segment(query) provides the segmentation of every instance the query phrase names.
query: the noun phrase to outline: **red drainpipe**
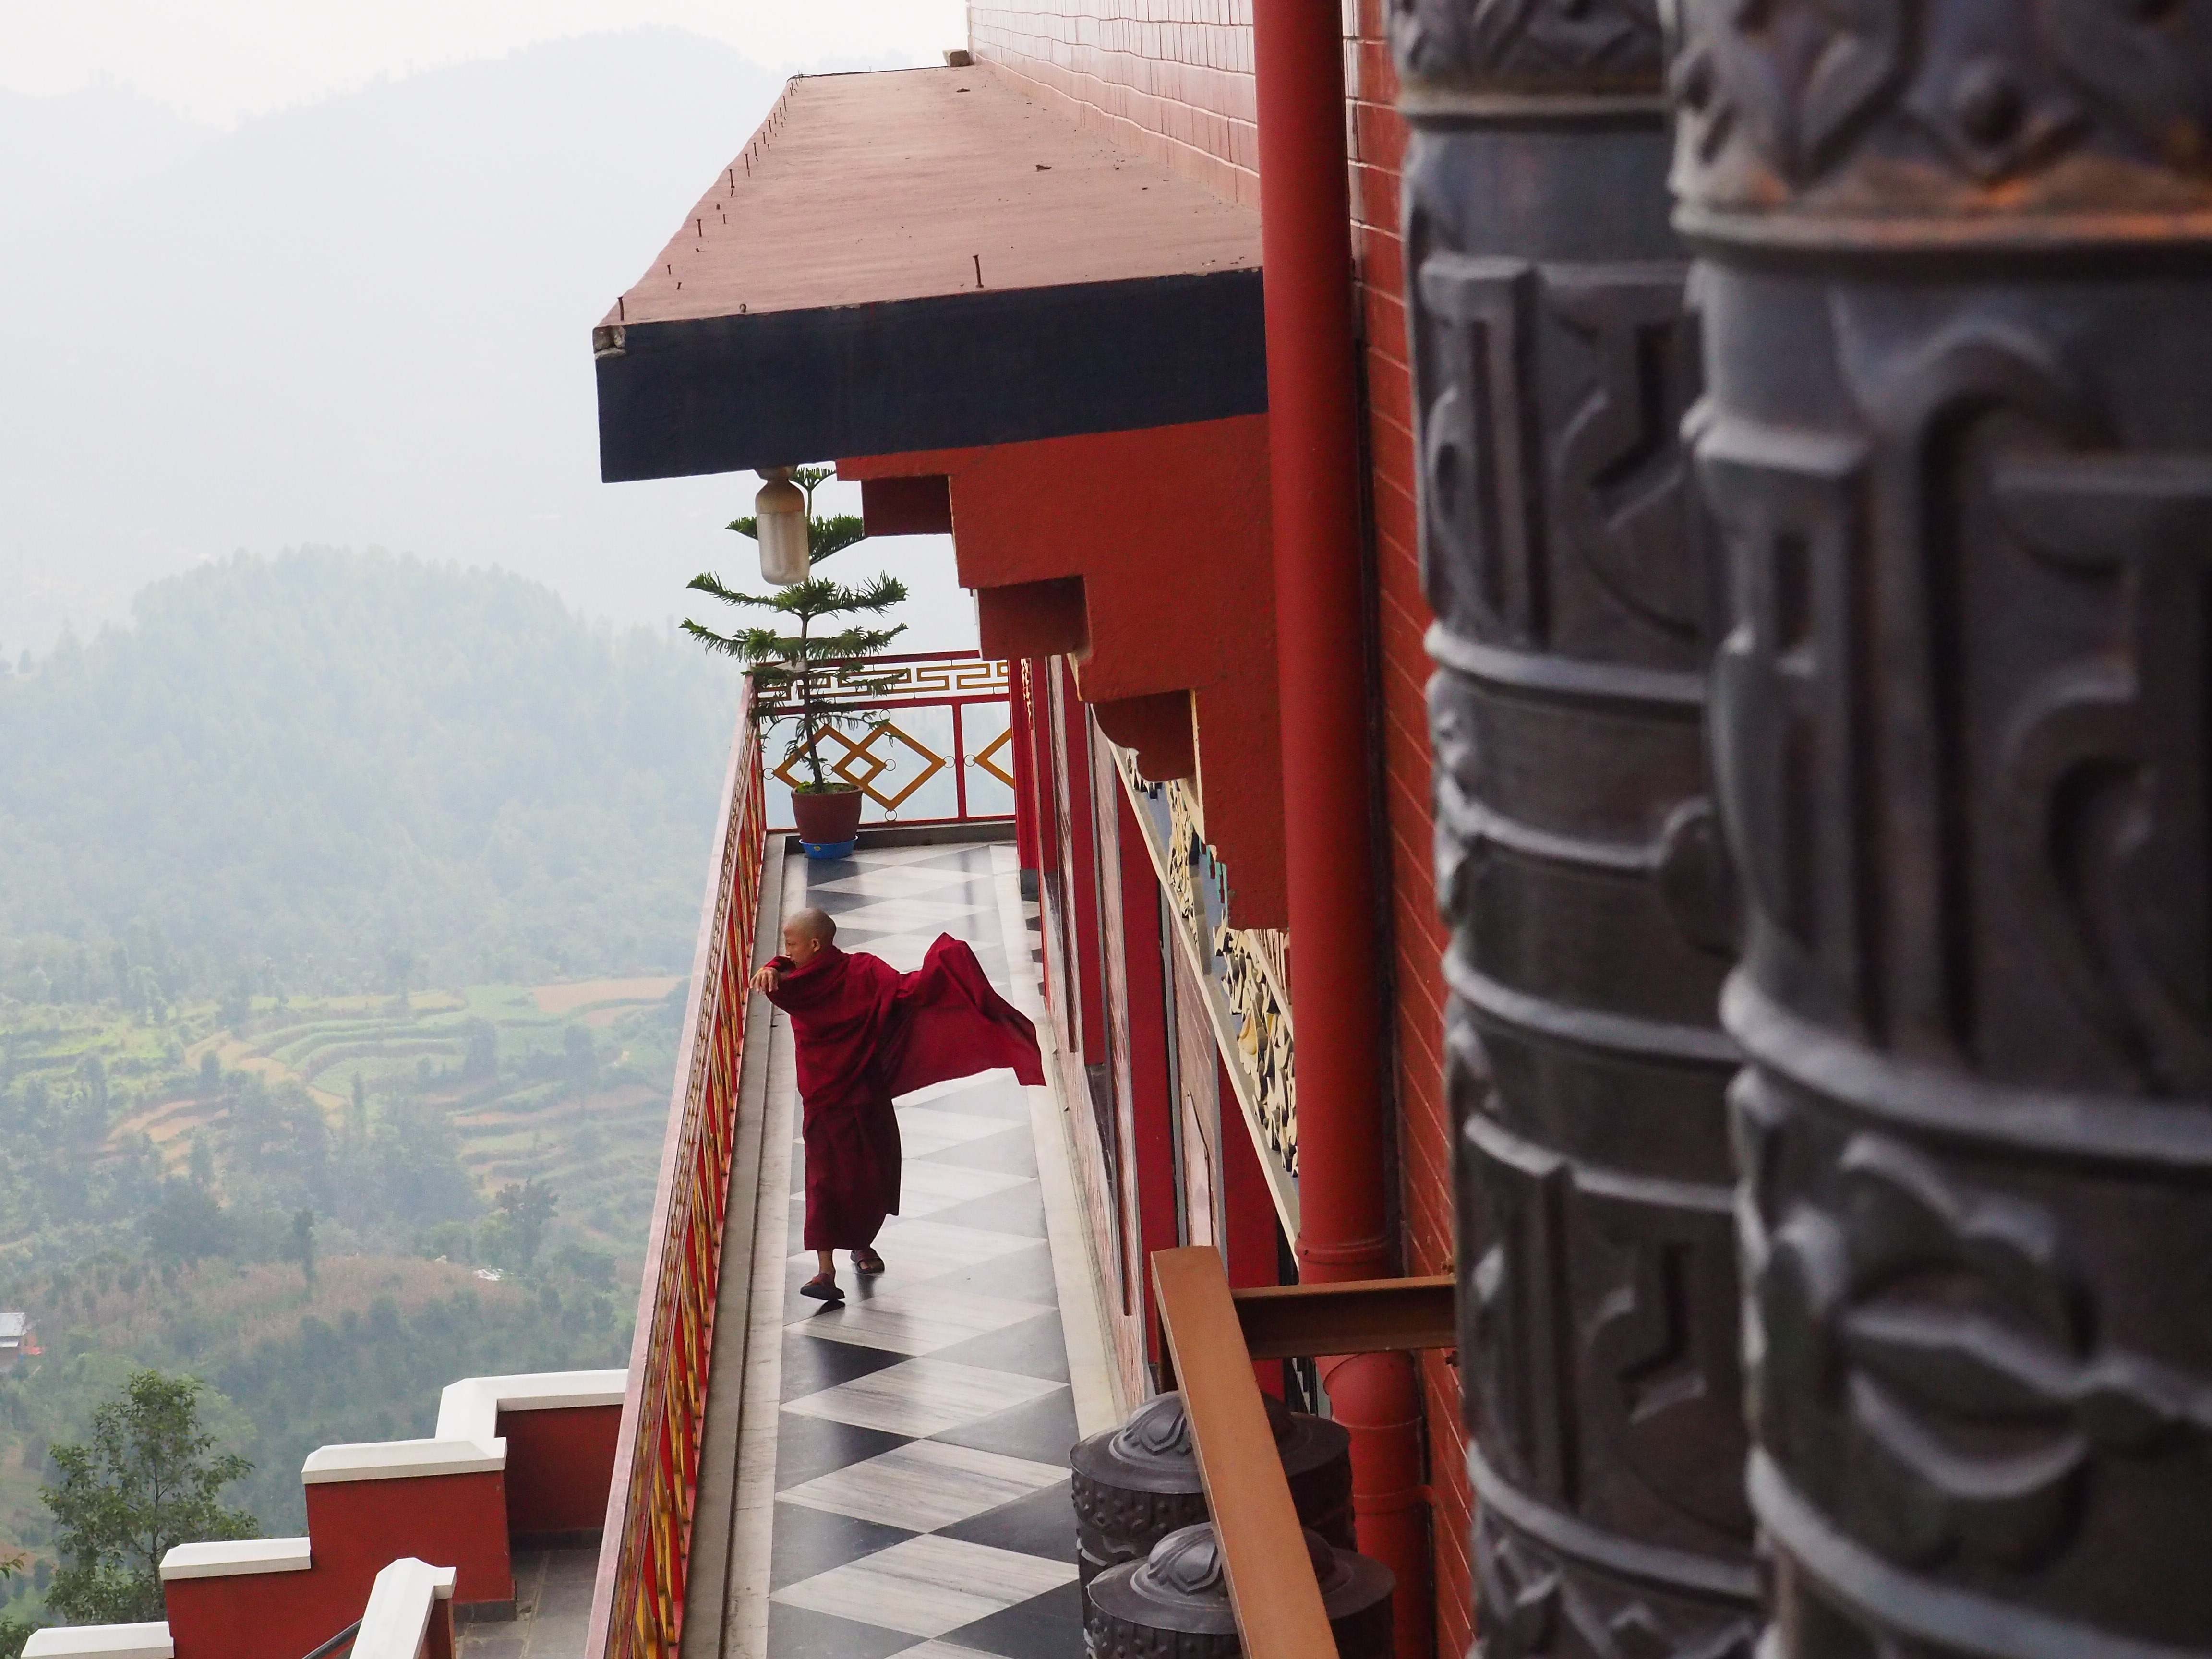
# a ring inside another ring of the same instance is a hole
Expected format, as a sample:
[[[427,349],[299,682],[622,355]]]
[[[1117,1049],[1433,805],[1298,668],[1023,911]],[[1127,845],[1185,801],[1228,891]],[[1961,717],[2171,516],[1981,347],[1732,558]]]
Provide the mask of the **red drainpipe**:
[[[1365,670],[1359,622],[1364,605],[1342,37],[1339,0],[1255,0],[1254,26],[1288,875],[1298,1104],[1301,1279],[1317,1283],[1390,1276],[1395,1267],[1385,1196],[1383,1137],[1388,1122],[1377,1004],[1376,914]],[[1418,1388],[1408,1357],[1370,1354],[1322,1362],[1333,1415],[1351,1431],[1358,1545],[1395,1572],[1395,1650],[1399,1659],[1428,1659],[1432,1649],[1430,1555]]]

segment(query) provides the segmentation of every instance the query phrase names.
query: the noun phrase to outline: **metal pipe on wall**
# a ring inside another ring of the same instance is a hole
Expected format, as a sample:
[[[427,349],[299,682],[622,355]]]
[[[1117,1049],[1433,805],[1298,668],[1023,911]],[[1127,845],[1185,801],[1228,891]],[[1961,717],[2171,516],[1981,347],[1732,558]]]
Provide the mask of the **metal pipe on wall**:
[[[1365,665],[1355,620],[1362,614],[1361,515],[1341,17],[1337,0],[1257,0],[1253,27],[1260,168],[1288,884],[1297,1026],[1302,1278],[1316,1283],[1386,1276],[1395,1269],[1385,1190],[1382,1052],[1376,981],[1375,850],[1368,810],[1371,781]],[[1324,1361],[1323,1375],[1334,1418],[1352,1432],[1358,1545],[1395,1572],[1396,1652],[1425,1659],[1431,1649],[1430,1561],[1418,1390],[1410,1358],[1389,1353]]]

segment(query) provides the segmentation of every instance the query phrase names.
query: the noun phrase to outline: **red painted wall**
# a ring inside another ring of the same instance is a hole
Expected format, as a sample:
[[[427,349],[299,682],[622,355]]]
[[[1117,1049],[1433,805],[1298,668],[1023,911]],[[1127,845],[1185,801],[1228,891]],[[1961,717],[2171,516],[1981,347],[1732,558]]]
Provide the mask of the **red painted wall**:
[[[177,1659],[298,1659],[362,1616],[374,1573],[358,1584],[316,1567],[306,1571],[174,1581],[165,1585],[166,1610]]]
[[[462,1603],[511,1601],[514,1595],[507,1524],[506,1476],[500,1472],[483,1474],[311,1484],[305,1488],[309,1534],[313,1541],[316,1575],[329,1571],[359,1585],[356,1606],[364,1605],[375,1574],[392,1560],[406,1556],[458,1570],[454,1601]]]
[[[618,1436],[621,1409],[619,1404],[501,1413],[496,1432],[508,1442],[505,1490],[507,1522],[510,1540],[535,1535],[597,1532],[604,1523]]]
[[[975,448],[839,459],[840,477],[862,479],[937,474],[949,477],[959,580],[977,591],[988,651],[1063,656],[1082,699],[1102,705],[1187,690],[1194,708],[1195,775],[1207,836],[1233,874],[1232,914],[1240,927],[1283,927],[1288,914],[1283,873],[1280,749],[1266,416],[1254,416]],[[1079,587],[1081,629],[1070,629],[1060,612]],[[1024,603],[1003,611],[994,599],[1012,594]]]
[[[495,1471],[479,1474],[313,1484],[305,1487],[313,1565],[307,1571],[175,1580],[165,1585],[166,1608],[178,1659],[297,1659],[362,1616],[378,1572],[395,1559],[410,1555],[435,1565],[457,1567],[456,1602],[512,1601],[514,1593],[508,1547],[504,1476]],[[602,1481],[597,1509],[603,1516],[606,1487]]]

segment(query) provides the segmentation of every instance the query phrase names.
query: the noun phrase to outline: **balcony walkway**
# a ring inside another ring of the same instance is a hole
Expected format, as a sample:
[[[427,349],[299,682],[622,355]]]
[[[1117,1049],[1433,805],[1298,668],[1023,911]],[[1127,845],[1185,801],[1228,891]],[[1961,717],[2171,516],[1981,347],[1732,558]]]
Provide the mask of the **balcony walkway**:
[[[767,1067],[770,1145],[788,1147],[784,1158],[763,1158],[762,1190],[789,1190],[781,1301],[756,1267],[746,1359],[745,1404],[720,1632],[698,1601],[698,1539],[685,1659],[1058,1658],[1083,1650],[1066,1455],[1079,1431],[1111,1420],[1097,1317],[1054,1097],[1018,1087],[1005,1072],[923,1091],[898,1103],[905,1154],[902,1210],[878,1240],[889,1271],[863,1282],[838,1258],[846,1304],[828,1310],[798,1295],[813,1261],[800,1248],[802,1171],[787,1021],[775,1016]],[[837,918],[839,945],[911,969],[940,930],[968,940],[1002,994],[1038,1015],[1033,948],[1010,847],[986,845],[866,850],[848,862],[783,861],[783,915],[815,904]],[[1075,1307],[1075,1367],[1061,1315],[1063,1297]]]

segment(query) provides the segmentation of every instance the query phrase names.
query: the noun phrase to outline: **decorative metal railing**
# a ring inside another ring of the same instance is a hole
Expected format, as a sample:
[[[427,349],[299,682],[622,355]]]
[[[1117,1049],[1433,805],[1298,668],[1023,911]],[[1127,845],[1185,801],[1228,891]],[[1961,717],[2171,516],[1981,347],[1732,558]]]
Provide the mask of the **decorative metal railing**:
[[[646,1260],[637,1326],[586,1651],[595,1659],[661,1659],[678,1651],[731,1166],[735,1143],[750,973],[763,875],[767,816],[761,757],[761,730],[749,686],[741,707],[725,791],[712,905],[702,923]]]
[[[826,771],[860,789],[866,799],[864,822],[934,824],[1011,819],[1015,809],[1007,665],[967,652],[892,655],[823,665],[817,670],[817,687],[841,712],[879,716],[865,732],[827,730],[819,741]],[[756,708],[772,765],[768,775],[769,807],[779,830],[791,830],[788,791],[805,777],[805,762],[784,754],[797,713],[797,700],[788,685],[757,689]]]

